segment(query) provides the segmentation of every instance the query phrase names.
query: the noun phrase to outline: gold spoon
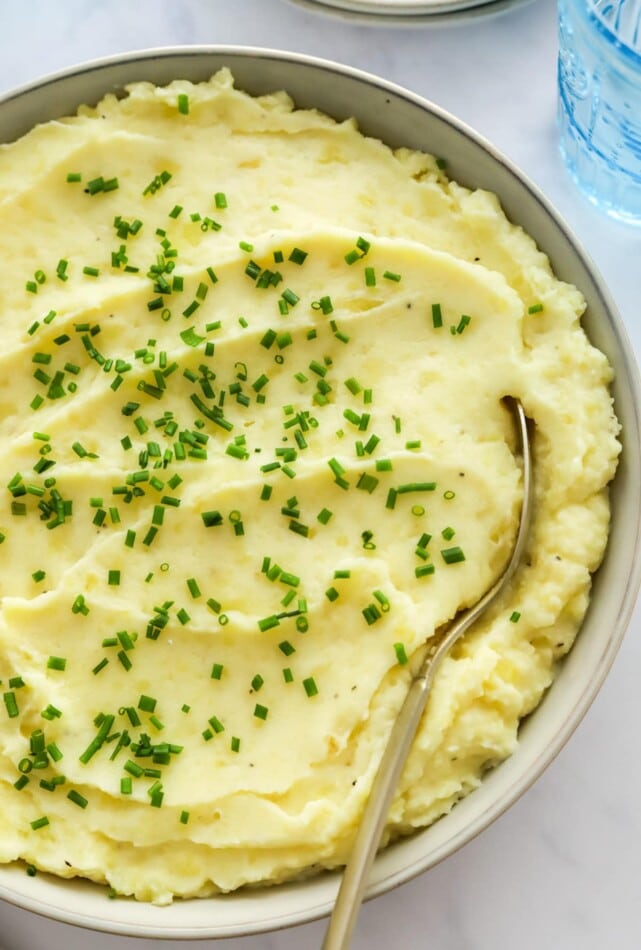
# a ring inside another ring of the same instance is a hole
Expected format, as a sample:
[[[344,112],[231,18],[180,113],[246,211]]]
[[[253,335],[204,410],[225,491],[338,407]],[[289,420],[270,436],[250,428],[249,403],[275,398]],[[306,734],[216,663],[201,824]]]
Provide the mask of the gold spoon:
[[[494,601],[507,585],[520,563],[526,546],[531,518],[533,496],[530,449],[526,417],[521,403],[516,399],[509,399],[517,421],[522,460],[523,482],[523,495],[518,532],[510,559],[503,573],[478,602],[465,610],[446,631],[440,641],[429,645],[418,671],[413,680],[393,726],[365,808],[350,857],[346,866],[322,947],[325,950],[347,950],[364,895],[369,872],[379,845],[393,796],[427,702],[438,667],[453,646]]]

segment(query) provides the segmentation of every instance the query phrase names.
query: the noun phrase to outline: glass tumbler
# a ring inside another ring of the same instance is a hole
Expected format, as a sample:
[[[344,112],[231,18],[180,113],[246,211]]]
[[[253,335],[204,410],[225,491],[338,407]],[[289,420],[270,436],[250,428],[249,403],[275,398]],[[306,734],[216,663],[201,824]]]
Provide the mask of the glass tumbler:
[[[641,225],[641,0],[558,0],[559,18],[558,98],[558,117],[561,153],[572,176],[590,200],[614,217]]]

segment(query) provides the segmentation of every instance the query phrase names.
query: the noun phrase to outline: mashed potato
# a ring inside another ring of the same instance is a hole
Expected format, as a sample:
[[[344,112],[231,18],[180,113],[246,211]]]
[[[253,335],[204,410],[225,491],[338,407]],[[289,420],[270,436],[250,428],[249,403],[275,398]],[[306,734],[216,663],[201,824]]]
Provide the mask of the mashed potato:
[[[518,523],[523,485],[513,421],[502,397],[518,396],[535,426],[536,515],[528,559],[501,602],[444,662],[392,808],[387,837],[433,822],[479,784],[485,770],[515,750],[519,720],[537,705],[580,626],[609,529],[607,491],[619,451],[607,360],[589,344],[580,325],[582,295],[556,279],[532,240],[505,218],[494,196],[452,183],[434,157],[387,147],[322,114],[295,110],[285,93],[251,99],[222,71],[207,84],[138,85],[72,117],[47,124],[0,150],[1,411],[0,604],[0,860],[109,883],[117,892],[157,903],[284,878],[343,863],[420,644],[488,589],[507,561]]]

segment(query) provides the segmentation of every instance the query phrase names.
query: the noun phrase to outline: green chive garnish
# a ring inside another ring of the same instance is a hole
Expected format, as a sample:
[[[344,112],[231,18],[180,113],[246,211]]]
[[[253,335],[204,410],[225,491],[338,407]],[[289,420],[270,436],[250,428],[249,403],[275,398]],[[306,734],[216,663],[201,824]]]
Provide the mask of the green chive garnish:
[[[308,697],[310,698],[318,694],[318,688],[315,681],[313,677],[309,677],[303,680],[302,684]]]
[[[405,647],[403,643],[399,642],[394,644],[394,648],[396,655],[397,660],[399,664],[403,665],[407,663],[408,659]]]
[[[14,718],[19,715],[19,711],[16,698],[14,692],[5,692],[3,695],[5,706],[9,718]]]
[[[88,799],[75,790],[71,789],[67,794],[67,798],[75,804],[82,808],[86,808],[88,804]]]

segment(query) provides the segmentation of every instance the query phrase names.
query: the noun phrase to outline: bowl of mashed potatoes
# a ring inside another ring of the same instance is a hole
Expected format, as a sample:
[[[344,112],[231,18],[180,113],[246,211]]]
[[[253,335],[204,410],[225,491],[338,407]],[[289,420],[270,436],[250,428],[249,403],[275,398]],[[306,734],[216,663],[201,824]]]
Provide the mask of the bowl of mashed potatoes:
[[[507,397],[519,397],[532,424],[536,504],[527,556],[505,595],[444,663],[395,798],[369,894],[379,894],[441,861],[495,819],[531,784],[562,747],[596,695],[622,639],[639,583],[640,460],[639,381],[629,344],[608,293],[581,248],[541,195],[500,154],[442,110],[377,77],[309,57],[243,48],[190,48],[130,54],[79,67],[19,90],[0,102],[4,143],[0,148],[2,335],[0,680],[0,898],[60,920],[127,935],[190,938],[252,934],[327,914],[386,740],[422,646],[493,583],[507,561],[518,525],[523,479]]]

